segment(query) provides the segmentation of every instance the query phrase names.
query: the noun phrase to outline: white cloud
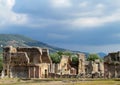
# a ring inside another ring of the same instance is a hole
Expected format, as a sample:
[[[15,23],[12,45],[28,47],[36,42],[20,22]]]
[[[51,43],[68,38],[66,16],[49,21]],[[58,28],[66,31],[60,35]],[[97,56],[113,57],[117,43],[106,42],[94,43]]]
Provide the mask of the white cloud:
[[[81,2],[79,5],[79,7],[83,7],[81,8],[85,7],[88,7],[89,3],[86,1],[85,2]]]
[[[80,27],[89,27],[96,26],[100,24],[101,24],[98,19],[99,18],[94,17],[90,17],[86,18],[87,17],[83,18],[75,19],[72,23],[73,26]]]
[[[108,2],[110,2],[112,6],[120,7],[120,0],[114,0],[110,1],[108,0]]]
[[[15,4],[15,0],[0,0],[0,11],[1,9],[0,14],[0,26],[2,26],[6,25],[7,22],[7,26],[9,24],[22,24],[26,22],[27,18],[27,16],[23,14],[18,14],[13,12],[12,9]]]
[[[78,17],[82,17],[95,16],[102,16],[103,15],[103,11],[97,10],[91,10],[93,11],[81,12],[75,13],[71,13],[70,16],[76,17],[80,18]]]
[[[37,18],[31,19],[29,18],[27,22],[27,25],[25,26],[35,29],[44,28],[45,26],[45,28],[50,26],[53,25],[57,25],[61,26],[64,25],[68,25],[69,20],[61,20],[49,19],[41,18]]]
[[[96,5],[96,8],[99,9],[104,9],[105,7],[105,5],[100,3]]]
[[[71,20],[71,24],[76,27],[93,27],[105,25],[105,24],[113,22],[120,21],[120,11],[118,10],[113,13],[114,14],[108,15],[99,16],[89,17],[80,17],[73,20]]]
[[[29,23],[32,22],[29,20],[28,24],[30,23],[31,24],[28,26],[37,27],[43,27],[47,25],[64,25],[64,26],[71,25],[74,27],[86,27],[90,28],[93,27],[102,26],[108,23],[114,22],[116,21],[120,21],[120,13],[119,11],[113,12],[111,10],[107,10],[107,6],[110,4],[111,5],[112,3],[107,4],[101,1],[93,3],[92,1],[78,1],[78,3],[74,3],[74,0],[47,0],[52,3],[48,4],[51,5],[52,5],[54,8],[53,8],[50,8],[51,14],[48,13],[48,15],[43,13],[43,14],[41,13],[40,15],[47,15],[48,18],[44,18],[47,20],[36,21],[35,17],[34,20],[35,22]],[[1,6],[4,7],[8,7],[7,10],[7,11],[2,10],[3,12],[2,16],[4,16],[4,19],[3,17],[0,17],[0,20],[3,18],[0,22],[0,24],[4,23],[3,20],[8,21],[12,23],[17,23],[17,24],[21,23],[25,23],[27,19],[26,16],[27,15],[17,14],[12,11],[12,7],[14,6],[15,2],[15,0],[0,0],[2,2],[10,3],[7,5],[9,6]],[[53,9],[56,8],[61,8],[60,10],[56,9]],[[64,9],[65,7],[69,7],[68,9]],[[106,14],[110,11],[109,15]],[[40,16],[41,17],[36,17],[39,19],[42,17]],[[33,17],[29,16],[30,19],[32,18]],[[83,9],[79,8],[82,7],[83,7]],[[45,7],[44,11],[46,9]],[[49,7],[51,6],[47,6]],[[52,14],[52,18],[51,16]],[[58,18],[60,19],[57,19]],[[49,20],[50,19],[52,20]]]
[[[116,33],[111,36],[114,38],[119,39],[120,37],[120,33]]]
[[[56,8],[57,7],[61,7],[59,8],[64,7],[70,7],[72,5],[70,1],[71,0],[52,0],[51,3],[52,1],[52,6]]]

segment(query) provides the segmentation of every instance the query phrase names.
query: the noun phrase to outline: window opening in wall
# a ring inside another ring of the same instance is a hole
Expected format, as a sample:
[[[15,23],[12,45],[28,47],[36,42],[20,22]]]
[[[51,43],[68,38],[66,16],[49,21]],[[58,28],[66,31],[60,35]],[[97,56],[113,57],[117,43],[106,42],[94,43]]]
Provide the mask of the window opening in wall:
[[[45,69],[45,78],[47,78],[47,69]]]
[[[112,61],[116,61],[115,56],[112,56],[111,59]]]
[[[117,57],[117,61],[120,61],[120,57]]]

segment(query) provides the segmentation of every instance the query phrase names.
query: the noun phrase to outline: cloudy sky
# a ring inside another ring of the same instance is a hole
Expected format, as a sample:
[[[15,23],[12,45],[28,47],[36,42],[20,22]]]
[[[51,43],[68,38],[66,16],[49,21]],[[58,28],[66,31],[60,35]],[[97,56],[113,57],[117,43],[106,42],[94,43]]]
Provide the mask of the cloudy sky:
[[[119,51],[120,49],[120,0],[0,0],[0,33],[15,34],[21,34],[32,38],[49,44],[52,45],[63,48],[88,52],[108,52]]]

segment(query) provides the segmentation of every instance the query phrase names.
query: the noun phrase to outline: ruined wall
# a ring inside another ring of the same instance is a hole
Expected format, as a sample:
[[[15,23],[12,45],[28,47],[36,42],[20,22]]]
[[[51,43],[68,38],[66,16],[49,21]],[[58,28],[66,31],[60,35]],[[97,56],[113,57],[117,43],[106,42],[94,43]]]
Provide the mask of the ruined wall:
[[[92,73],[99,73],[100,67],[100,60],[98,59],[94,61],[92,61],[92,66],[93,70]]]
[[[81,53],[77,54],[78,56],[79,61],[78,70],[78,74],[82,74],[80,73],[85,74],[85,55],[86,54]]]
[[[27,78],[28,76],[28,66],[27,66],[29,63],[29,59],[26,53],[24,52],[20,52],[18,53],[11,53],[10,55],[11,57],[10,62],[10,66],[9,64],[10,69],[11,77],[16,77],[23,78]]]
[[[101,62],[100,64],[99,71],[101,74],[101,76],[104,76],[104,69],[105,71],[104,66],[104,62]]]
[[[41,69],[40,66],[35,65],[37,66],[33,65],[32,67],[32,65],[28,67],[28,78],[41,78],[41,74],[39,73],[41,73]]]
[[[52,63],[51,68],[51,72],[50,73],[60,74],[61,70],[60,69],[60,64],[58,64]]]
[[[49,56],[49,54],[48,49],[43,49],[35,47],[33,48],[23,48],[17,47],[19,48],[15,48],[11,46],[9,47],[5,47],[3,50],[4,54],[3,55],[4,59],[3,57],[4,60],[3,69],[4,74],[8,75],[10,78],[10,76],[12,77],[27,78],[43,78],[48,77],[48,72],[52,71],[51,70],[50,68],[51,60]]]
[[[40,71],[41,77],[42,78],[47,78],[48,76],[49,71],[50,69],[49,68],[50,64],[45,63],[41,63],[40,65],[41,73]]]
[[[3,48],[3,75],[6,76],[10,76],[11,66],[11,59],[12,55],[10,54],[16,53],[16,49],[11,46]]]
[[[58,67],[59,72],[57,73],[62,75],[66,74],[70,74],[69,61],[69,56],[62,55],[61,61],[60,62],[57,67]]]
[[[16,52],[16,53],[11,51],[11,53],[4,52],[4,58],[6,58],[4,63],[3,70],[6,75],[10,77],[14,77],[25,78],[29,76],[27,74],[28,70],[26,66],[29,64],[29,59],[26,53],[24,52],[18,52],[20,53]]]
[[[26,52],[30,60],[30,63],[33,64],[37,64],[42,63],[41,57],[42,53],[41,54],[41,49],[37,48],[17,48],[17,52]]]
[[[105,73],[105,77],[110,78],[120,78],[120,52],[115,52],[113,53],[109,53],[104,59],[104,63]]]
[[[11,66],[10,75],[12,77],[25,78],[28,78],[28,67],[26,66],[13,66],[12,68]]]
[[[118,78],[120,78],[120,65],[116,65],[115,67],[116,71],[116,75],[114,75]]]
[[[62,55],[62,58],[61,59],[59,68],[61,72],[59,73],[63,75],[64,74],[70,74],[70,70],[68,66],[69,66],[69,56]]]
[[[104,64],[105,68],[105,77],[108,78],[120,78],[120,65],[110,64],[106,63]]]
[[[103,62],[99,62],[101,61],[97,59],[98,60],[92,61],[86,61],[85,71],[86,75],[86,77],[96,77],[96,78],[100,77],[104,77],[104,63]]]
[[[114,78],[115,76],[115,66],[113,65],[109,65],[105,64],[110,67],[106,68],[108,70],[105,70],[105,77],[110,78]],[[111,69],[112,69],[112,70],[111,71]]]
[[[28,55],[27,56],[26,52],[18,52],[20,53],[16,52],[18,53],[12,53],[8,54],[10,55],[10,65],[13,66],[17,66],[20,65],[18,66],[24,65],[28,65],[30,62]]]
[[[52,63],[52,61],[49,55],[49,53],[48,49],[42,49],[42,53],[41,60],[42,58],[42,63]]]
[[[87,75],[92,73],[93,69],[92,65],[92,61],[85,61],[85,74]]]
[[[71,65],[72,60],[71,60],[69,56],[63,55],[62,56],[61,60],[59,64],[52,64],[51,69],[52,67],[52,72],[50,73],[54,73],[60,75],[76,75],[77,73],[77,69],[75,67],[77,67],[77,66],[74,67],[74,66]]]

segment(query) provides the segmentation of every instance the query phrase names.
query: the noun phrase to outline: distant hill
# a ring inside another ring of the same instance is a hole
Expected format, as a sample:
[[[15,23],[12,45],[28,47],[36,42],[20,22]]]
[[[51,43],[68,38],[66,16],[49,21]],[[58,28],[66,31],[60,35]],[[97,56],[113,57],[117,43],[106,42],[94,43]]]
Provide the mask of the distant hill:
[[[96,53],[102,58],[103,58],[108,54],[106,54],[102,52],[98,52],[100,53]]]
[[[61,51],[65,51],[67,49],[64,49],[52,46],[42,42],[35,40],[32,39],[24,36],[23,35],[13,34],[0,34],[0,45],[7,46],[11,46],[11,45],[15,47],[19,47],[17,46],[22,47],[27,47],[36,46],[44,48],[48,48],[51,52]]]
[[[17,46],[22,47],[30,47],[35,46],[45,48],[47,48],[51,51],[49,52],[63,51],[70,51],[74,53],[77,53],[81,51],[74,51],[66,49],[55,47],[47,44],[40,41],[34,40],[28,37],[22,36],[24,35],[12,34],[0,34],[0,45],[7,46],[11,46],[11,45],[15,47],[19,47]],[[107,54],[101,52],[100,53],[96,53],[102,58]],[[86,56],[90,54],[86,52],[81,52],[86,54]]]

